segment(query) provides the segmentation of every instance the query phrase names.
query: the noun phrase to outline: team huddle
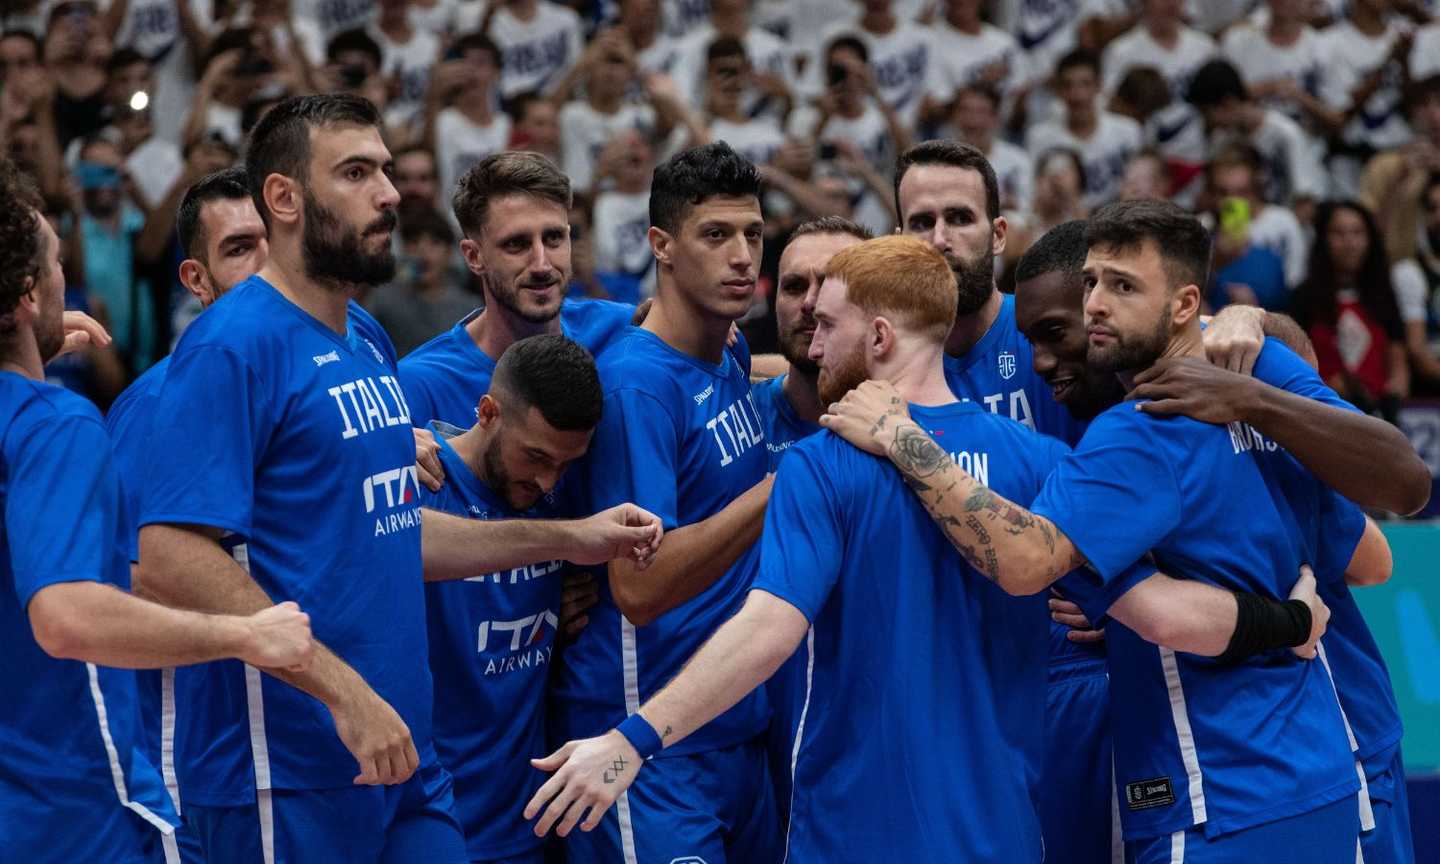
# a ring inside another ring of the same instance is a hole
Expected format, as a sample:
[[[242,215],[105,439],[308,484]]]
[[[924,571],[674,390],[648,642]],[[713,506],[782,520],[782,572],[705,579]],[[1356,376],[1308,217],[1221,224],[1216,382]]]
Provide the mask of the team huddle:
[[[1389,545],[1361,506],[1413,513],[1428,497],[1429,473],[1399,430],[1354,409],[1320,381],[1305,334],[1285,317],[1237,306],[1201,320],[1211,237],[1193,216],[1165,201],[1120,202],[1049,231],[1019,261],[1014,296],[995,290],[995,262],[1007,239],[995,172],[978,149],[950,141],[925,141],[899,156],[894,191],[902,233],[882,238],[835,216],[801,225],[782,250],[774,296],[781,356],[753,357],[735,327],[756,294],[764,228],[759,171],[722,142],[679,152],[656,168],[648,210],[657,295],[643,306],[569,298],[571,181],[543,155],[505,151],[470,168],[452,194],[465,263],[483,284],[485,305],[402,359],[353,293],[393,279],[397,196],[376,109],[360,97],[324,94],[282,101],[250,133],[245,164],[197,182],[180,207],[181,281],[205,307],[168,357],[137,380],[102,419],[91,403],[42,381],[46,361],[101,334],[64,314],[58,240],[17,171],[0,163],[0,404],[0,497],[5,507],[0,667],[12,688],[0,711],[0,841],[7,860],[31,862],[870,862],[1412,862],[1397,709],[1383,661],[1350,590],[1390,578]]]

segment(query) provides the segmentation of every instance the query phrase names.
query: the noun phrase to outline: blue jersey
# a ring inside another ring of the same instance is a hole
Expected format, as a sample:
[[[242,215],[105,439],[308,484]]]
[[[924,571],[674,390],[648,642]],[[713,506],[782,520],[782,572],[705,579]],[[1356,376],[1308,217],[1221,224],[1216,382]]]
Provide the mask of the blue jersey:
[[[235,557],[275,601],[294,600],[310,614],[314,636],[349,664],[406,721],[422,760],[434,757],[430,742],[432,692],[426,654],[419,495],[411,417],[396,377],[393,347],[373,318],[351,303],[346,335],[336,334],[256,275],[240,284],[188,327],[175,351],[155,411],[167,421],[153,428],[151,465],[144,490],[141,522],[209,525],[233,535]],[[203,765],[180,766],[187,797],[213,806],[252,802],[255,788],[307,789],[350,788],[359,768],[336,734],[331,714],[318,700],[278,680],[232,663],[217,669],[179,718],[190,733],[207,742]]]
[[[769,455],[768,471],[773,474],[785,452],[798,441],[820,430],[820,426],[802,418],[797,414],[782,389],[787,376],[781,376],[753,384],[751,391],[764,428],[766,449]]]
[[[1288,650],[1269,652],[1232,667],[1145,643],[1133,632],[1113,620],[1108,626],[1116,781],[1126,839],[1136,840],[1201,826],[1210,837],[1315,810],[1359,789],[1346,732],[1330,679],[1322,665],[1301,660]],[[1283,601],[1296,580],[1301,563],[1313,563],[1297,522],[1320,508],[1315,500],[1289,500],[1286,488],[1264,454],[1275,449],[1245,425],[1214,426],[1186,418],[1146,415],[1125,401],[1095,418],[1075,452],[1061,462],[1032,509],[1053,521],[1087,559],[1091,568],[1107,584],[1122,580],[1122,568],[1151,551],[1159,570]],[[1085,607],[1093,617],[1104,608]]]
[[[1031,756],[1042,744],[1045,707],[1045,609],[1043,597],[1013,598],[969,566],[950,544],[894,468],[825,431],[795,444],[780,467],[767,511],[756,588],[794,604],[810,621],[811,668],[798,731],[790,838],[793,861],[873,860],[1040,861],[1039,825],[1029,793]],[[1031,501],[1066,447],[967,403],[931,408],[911,406],[912,415],[962,466],[1014,501]]]
[[[93,404],[67,390],[7,372],[0,372],[0,495],[5,517],[0,546],[0,676],[7,684],[0,711],[0,829],[7,861],[142,861],[145,825],[167,835],[178,822],[158,772],[140,746],[138,699],[133,672],[49,657],[36,642],[27,611],[31,599],[45,587],[66,582],[98,582],[129,590],[130,574],[120,516],[120,498],[104,426]]]
[[[491,358],[478,347],[464,327],[484,310],[475,310],[450,329],[433,338],[406,355],[399,368],[401,382],[414,425],[426,426],[434,419],[462,428],[475,424],[478,401],[487,391],[498,358]],[[601,300],[566,300],[562,304],[559,318],[562,332],[597,356],[628,327],[635,310],[633,306]]]
[[[750,393],[749,356],[743,340],[726,350],[718,366],[681,353],[650,332],[632,327],[598,359],[598,370],[605,392],[603,413],[586,458],[576,466],[576,488],[589,497],[587,511],[597,511],[629,500],[657,515],[668,530],[706,520],[765,478],[767,463],[763,425]],[[605,579],[600,579],[599,603],[588,612],[589,623],[566,653],[556,691],[564,707],[558,718],[564,740],[589,737],[609,730],[667,683],[713,632],[740,607],[753,578],[759,548],[752,546],[711,587],[638,629],[620,614]],[[758,690],[681,743],[664,751],[667,756],[702,752],[747,741],[763,731],[769,719],[764,693]]]
[[[1016,324],[1013,295],[1005,294],[997,318],[983,337],[962,357],[944,356],[946,379],[951,389],[960,399],[981,404],[990,412],[1009,417],[1044,435],[1056,438],[1071,446],[1080,440],[1087,423],[1075,419],[1065,407],[1054,400],[1051,389],[1033,369],[1033,349]],[[1076,643],[1067,638],[1072,629],[1051,620],[1050,625],[1050,666],[1056,673],[1073,672],[1075,664],[1088,664],[1097,674],[1104,671],[1105,643]]]
[[[560,612],[562,561],[543,561],[501,572],[477,575],[457,581],[427,583],[425,587],[431,668],[435,686],[434,736],[437,753],[454,778],[456,812],[466,832],[469,855],[474,860],[509,858],[541,844],[515,802],[529,800],[545,777],[528,763],[547,754],[544,704]],[[472,471],[445,439],[464,431],[435,421],[432,425],[447,480],[438,493],[422,488],[421,501],[426,507],[474,519],[543,518],[561,515],[555,495],[546,495],[532,511],[517,513]]]

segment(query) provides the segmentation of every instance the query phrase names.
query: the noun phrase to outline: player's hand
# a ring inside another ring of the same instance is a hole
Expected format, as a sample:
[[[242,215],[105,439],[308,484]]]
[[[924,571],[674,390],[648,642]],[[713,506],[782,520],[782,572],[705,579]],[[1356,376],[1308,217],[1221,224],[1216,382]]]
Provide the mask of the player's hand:
[[[64,311],[63,317],[64,342],[57,356],[68,354],[89,347],[107,347],[113,340],[103,326],[88,314],[77,311]]]
[[[1317,584],[1312,570],[1307,564],[1300,567],[1300,576],[1287,599],[1304,601],[1310,609],[1312,616],[1312,625],[1308,641],[1291,649],[1298,656],[1305,659],[1314,659],[1317,655],[1317,644],[1327,629],[1330,616],[1330,609],[1317,594]]]
[[[1070,641],[1080,643],[1091,643],[1104,641],[1104,628],[1096,629],[1076,604],[1059,596],[1052,591],[1052,595],[1048,600],[1052,620],[1070,628],[1067,637]]]
[[[419,761],[409,728],[396,711],[356,675],[356,683],[339,698],[330,708],[340,739],[359,764],[360,772],[352,781],[357,785],[395,785],[407,781],[418,767]]]
[[[627,503],[613,507],[587,518],[570,523],[574,529],[570,552],[564,557],[573,563],[581,565],[595,565],[622,558],[634,560],[638,569],[646,569],[653,559],[663,537],[663,525],[657,516],[633,504]]]
[[[1136,376],[1133,389],[1127,394],[1127,399],[1152,401],[1136,403],[1136,410],[1159,415],[1181,414],[1206,423],[1221,424],[1243,420],[1258,385],[1252,377],[1225,370],[1197,357],[1162,359]]]
[[[236,657],[257,668],[282,669],[294,672],[303,672],[310,664],[314,656],[316,645],[311,632],[309,616],[292,600],[270,607],[243,619],[246,626],[247,635],[243,647]]]
[[[560,615],[560,630],[565,637],[573,639],[581,632],[588,623],[588,617],[585,613],[598,602],[598,587],[593,574],[588,571],[573,570],[567,573],[563,582]]]
[[[525,806],[524,817],[529,820],[540,816],[534,827],[534,834],[543,838],[553,827],[558,836],[565,837],[579,823],[583,831],[591,831],[598,825],[605,812],[633,782],[643,762],[629,741],[616,729],[599,737],[569,742],[545,759],[531,760],[534,767],[553,774]]]
[[[439,457],[440,446],[429,429],[413,428],[416,448],[416,463],[420,480],[431,492],[437,492],[442,487],[445,477],[444,469]]]
[[[1232,304],[1212,318],[1203,333],[1202,339],[1206,354],[1211,362],[1230,371],[1250,375],[1264,343],[1265,310],[1252,305],[1236,305]]]
[[[862,383],[837,403],[832,403],[820,420],[821,425],[837,434],[856,447],[872,454],[885,456],[887,444],[893,439],[894,427],[910,419],[908,404],[889,381],[868,380]]]

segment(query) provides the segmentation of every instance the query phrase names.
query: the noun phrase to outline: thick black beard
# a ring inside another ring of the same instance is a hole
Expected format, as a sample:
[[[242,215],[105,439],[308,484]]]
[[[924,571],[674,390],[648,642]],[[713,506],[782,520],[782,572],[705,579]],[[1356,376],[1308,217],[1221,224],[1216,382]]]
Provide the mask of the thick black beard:
[[[396,274],[396,260],[391,246],[387,243],[380,252],[366,253],[363,244],[364,236],[372,231],[388,229],[393,231],[398,221],[394,210],[386,210],[379,219],[359,232],[348,230],[339,217],[324,207],[307,192],[304,197],[304,226],[302,240],[303,262],[306,276],[315,281],[341,287],[352,285],[378,286],[391,281]]]
[[[1128,340],[1121,337],[1110,351],[1097,354],[1093,345],[1087,346],[1087,363],[1092,371],[1112,373],[1142,370],[1151,366],[1162,356],[1169,343],[1171,319],[1170,310],[1167,304],[1157,322],[1156,326],[1148,336]]]
[[[987,242],[984,254],[975,262],[962,262],[957,270],[952,266],[958,290],[957,305],[957,316],[963,316],[975,313],[988,302],[995,290],[994,275],[994,247]]]

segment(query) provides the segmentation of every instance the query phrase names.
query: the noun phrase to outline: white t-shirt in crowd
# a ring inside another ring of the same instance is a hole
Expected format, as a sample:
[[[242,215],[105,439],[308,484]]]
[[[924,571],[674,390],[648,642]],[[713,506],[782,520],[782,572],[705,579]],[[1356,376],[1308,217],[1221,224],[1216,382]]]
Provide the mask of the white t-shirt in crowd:
[[[1280,79],[1296,81],[1305,92],[1316,98],[1323,98],[1327,62],[1321,35],[1311,27],[1305,26],[1296,42],[1287,46],[1274,45],[1266,36],[1264,30],[1247,23],[1229,30],[1222,41],[1222,53],[1235,67],[1247,85],[1251,86]],[[1261,102],[1267,107],[1277,109],[1303,125],[1311,122],[1297,101],[1275,97],[1268,97]]]
[[[639,103],[626,103],[614,114],[603,114],[583,100],[574,100],[562,106],[558,118],[563,168],[570,179],[574,189],[582,191],[590,189],[594,182],[594,174],[601,151],[616,134],[625,130],[634,129],[649,137],[656,128],[656,115],[651,105]]]
[[[154,135],[178,144],[193,99],[195,82],[198,74],[183,36],[174,0],[131,0],[114,41],[115,47],[129,47],[150,59],[154,65],[155,92],[149,95]],[[213,26],[208,0],[188,0],[190,10],[202,28],[208,29]]]
[[[534,18],[528,22],[520,21],[507,6],[499,9],[491,20],[489,35],[502,52],[501,93],[506,99],[527,91],[542,91],[555,82],[580,58],[584,46],[583,33],[580,18],[572,9],[550,0],[540,0]]]
[[[141,201],[147,210],[152,210],[162,201],[181,174],[184,162],[180,148],[169,141],[153,135],[133,151],[126,159],[125,168],[136,185]]]
[[[993,4],[993,24],[1006,32],[1014,34],[1021,49],[1026,52],[1032,82],[1039,82],[1051,76],[1058,60],[1076,47],[1078,24],[1087,18],[1120,15],[1129,11],[1126,0],[997,0]]]
[[[676,59],[671,74],[680,90],[694,109],[703,108],[706,89],[707,53],[710,45],[718,37],[715,28],[707,21],[691,30],[685,37],[676,43]],[[767,30],[752,25],[743,40],[748,60],[755,71],[777,75],[788,84],[794,85],[790,72],[791,52],[787,44]],[[746,113],[753,113],[758,107],[759,95],[752,93],[746,100]]]
[[[411,25],[417,29],[426,31],[442,41],[452,34],[459,36],[465,32],[457,29],[460,0],[435,0],[431,6],[422,6],[417,3],[412,2],[407,13]]]
[[[1034,185],[1034,160],[1027,151],[997,138],[986,155],[996,173],[1000,192],[1002,211],[1028,215],[1031,208]]]
[[[456,109],[447,107],[435,117],[435,143],[441,200],[448,202],[453,194],[456,182],[471,166],[488,156],[508,148],[511,131],[511,121],[507,114],[497,112],[488,125],[482,126],[472,122]]]
[[[622,273],[639,278],[644,278],[653,272],[654,256],[647,239],[649,224],[649,193],[630,194],[608,191],[599,194],[595,200],[592,222],[593,251],[596,271],[604,273]]]
[[[1281,259],[1286,283],[1292,290],[1304,281],[1308,270],[1309,246],[1307,235],[1292,211],[1286,207],[1265,205],[1253,216],[1250,224],[1249,239],[1251,245],[1267,249]]]
[[[1314,143],[1295,122],[1280,112],[1266,109],[1262,124],[1250,137],[1249,142],[1258,152],[1263,162],[1264,172],[1264,197],[1271,202],[1286,204],[1298,198],[1324,199],[1328,193],[1329,182],[1321,161],[1321,154]]]
[[[1393,21],[1380,36],[1373,38],[1362,34],[1347,19],[1323,30],[1323,55],[1330,73],[1325,78],[1324,100],[1333,108],[1347,111],[1351,106],[1351,93],[1370,73],[1384,64],[1383,83],[1364,104],[1363,108],[1345,127],[1341,136],[1347,143],[1368,145],[1381,150],[1400,146],[1410,139],[1410,130],[1402,112],[1402,74],[1398,63],[1385,63],[1394,43],[1406,28]]]
[[[1084,167],[1086,184],[1085,205],[1092,210],[1116,198],[1129,160],[1143,147],[1141,127],[1130,118],[1102,111],[1096,129],[1088,140],[1078,139],[1063,123],[1047,122],[1032,127],[1027,138],[1027,150],[1037,159],[1050,149],[1060,147],[1072,149],[1079,154]]]
[[[957,30],[944,22],[935,26],[939,89],[933,96],[944,101],[951,100],[958,89],[975,83],[988,68],[998,64],[1004,65],[1007,71],[994,85],[1001,96],[1008,96],[1014,89],[1030,79],[1026,55],[1012,35],[990,24],[982,24],[980,34],[973,35]]]
[[[381,48],[382,56],[381,70],[383,75],[398,81],[398,89],[387,105],[385,115],[388,123],[396,127],[408,126],[417,119],[423,109],[431,74],[440,58],[441,41],[434,33],[412,26],[411,38],[405,43],[394,42],[376,26],[369,27],[369,34]]]
[[[1428,281],[1418,262],[1413,259],[1406,259],[1392,264],[1391,273],[1392,288],[1395,295],[1401,320],[1405,324],[1428,321],[1427,303]]]
[[[677,41],[660,32],[648,47],[636,53],[636,64],[642,73],[657,73],[672,76],[679,58]]]
[[[737,123],[717,118],[711,118],[709,124],[712,140],[725,142],[734,150],[757,165],[770,163],[785,141],[782,130],[772,118],[760,117],[741,123]]]
[[[682,38],[695,28],[709,22],[711,6],[710,0],[662,0],[661,11],[663,20],[662,25],[666,34],[672,38],[678,39]]]
[[[292,13],[297,19],[311,21],[319,36],[321,58],[324,54],[324,48],[335,35],[353,29],[365,29],[375,18],[377,11],[375,0],[292,0]]]
[[[1105,93],[1112,93],[1130,69],[1143,66],[1155,68],[1162,74],[1170,86],[1172,99],[1178,101],[1184,100],[1190,80],[1201,66],[1216,56],[1217,50],[1214,40],[1199,31],[1181,26],[1176,46],[1172,50],[1158,43],[1143,25],[1137,25],[1111,42],[1104,51],[1102,58]]]
[[[858,147],[871,167],[887,176],[892,171],[897,154],[883,113],[873,102],[867,104],[861,114],[853,119],[836,114],[830,117],[817,140],[819,144],[834,144],[838,141],[848,141]],[[791,113],[787,127],[789,134],[802,141],[811,139],[820,114],[814,107],[806,106]]]
[[[752,22],[780,38],[788,47],[792,56],[791,75],[798,71],[797,63],[803,63],[820,48],[819,37],[834,21],[850,19],[855,13],[854,0],[759,0],[752,7]]]
[[[888,34],[878,35],[862,30],[858,18],[833,25],[822,34],[817,51],[809,60],[803,90],[809,95],[817,95],[825,89],[824,50],[836,37],[849,34],[858,37],[866,46],[869,53],[869,64],[881,96],[904,123],[914,127],[924,94],[944,92],[940,76],[939,51],[932,28],[900,20]]]

